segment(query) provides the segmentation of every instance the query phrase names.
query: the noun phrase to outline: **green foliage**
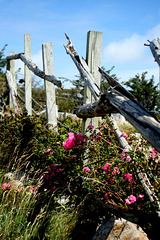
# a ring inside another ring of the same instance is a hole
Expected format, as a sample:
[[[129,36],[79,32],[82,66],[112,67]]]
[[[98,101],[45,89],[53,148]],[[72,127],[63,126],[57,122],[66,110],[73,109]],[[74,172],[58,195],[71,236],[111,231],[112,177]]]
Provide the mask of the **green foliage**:
[[[3,69],[6,65],[7,62],[5,58],[4,57],[4,52],[7,45],[6,43],[4,46],[0,51],[0,73],[3,73]]]
[[[57,103],[59,110],[59,112],[68,112],[66,113],[72,112],[75,106],[81,105],[83,102],[83,97],[81,92],[79,88],[72,88],[70,89],[66,89],[60,90],[62,89],[56,89]]]
[[[130,92],[134,95],[143,106],[150,111],[159,110],[159,101],[160,99],[159,92],[157,89],[158,85],[154,85],[154,76],[151,77],[151,79],[146,79],[147,72],[143,72],[141,75],[141,77],[139,74],[135,75],[136,76],[123,84],[130,88]]]
[[[1,167],[8,171],[20,169],[26,172],[32,180],[23,190],[7,189],[0,191],[1,205],[1,210],[0,215],[1,219],[2,239],[15,239],[24,236],[28,239],[51,239],[77,239],[77,235],[83,238],[84,231],[91,238],[96,227],[109,215],[108,206],[127,212],[145,214],[149,217],[155,217],[157,206],[150,203],[138,178],[136,172],[136,167],[140,167],[149,173],[149,178],[156,193],[159,193],[159,173],[158,162],[159,154],[142,138],[138,139],[134,136],[128,134],[128,140],[131,145],[133,150],[124,152],[119,145],[111,125],[107,120],[96,130],[91,126],[89,126],[85,137],[74,132],[81,132],[81,122],[67,118],[61,120],[62,125],[58,125],[58,133],[48,130],[46,119],[23,115],[9,118],[5,117],[4,121],[0,123],[0,161]],[[64,205],[56,201],[62,197],[66,197],[69,201]],[[136,198],[135,202],[128,204],[126,200],[132,195]],[[70,145],[66,149],[67,139],[73,138]],[[68,137],[68,131],[73,133]],[[8,223],[8,232],[5,227]]]

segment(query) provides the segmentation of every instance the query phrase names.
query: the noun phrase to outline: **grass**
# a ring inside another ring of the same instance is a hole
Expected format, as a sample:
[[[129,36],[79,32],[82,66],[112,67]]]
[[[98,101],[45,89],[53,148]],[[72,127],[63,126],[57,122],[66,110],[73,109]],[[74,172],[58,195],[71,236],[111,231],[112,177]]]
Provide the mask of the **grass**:
[[[18,240],[41,239],[52,239],[57,240],[62,239],[67,240],[71,239],[69,236],[76,223],[77,216],[74,210],[70,207],[66,208],[60,205],[53,210],[50,209],[49,202],[41,208],[40,213],[36,215],[35,219],[32,221],[29,220],[29,214],[33,211],[36,204],[36,194],[32,194],[29,190],[29,186],[22,191],[13,189],[9,190],[4,190],[0,189],[0,239],[5,240],[9,240],[7,239],[13,240],[18,239]],[[2,186],[3,180],[3,175],[1,171],[0,182],[0,186]]]
[[[59,207],[61,208],[57,208],[55,212],[54,210],[52,213],[53,214],[48,226],[46,233],[46,237],[50,237],[47,239],[52,239],[57,240],[61,239],[66,240],[70,240],[71,238],[70,236],[75,225],[77,221],[77,215],[75,211],[71,208],[65,208]]]
[[[117,124],[120,130],[126,132],[128,134],[136,133],[138,131],[127,121],[122,121],[124,122],[120,121],[118,122],[117,123]]]

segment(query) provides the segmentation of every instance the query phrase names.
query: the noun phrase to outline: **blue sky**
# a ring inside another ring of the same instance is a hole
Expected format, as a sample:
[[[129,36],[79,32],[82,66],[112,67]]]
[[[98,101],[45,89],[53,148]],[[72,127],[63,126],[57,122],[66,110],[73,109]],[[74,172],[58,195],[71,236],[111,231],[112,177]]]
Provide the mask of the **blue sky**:
[[[130,78],[145,71],[148,71],[148,77],[155,76],[155,82],[158,83],[159,77],[159,69],[157,63],[155,63],[150,50],[148,47],[144,47],[144,43],[147,43],[147,39],[151,40],[160,36],[160,5],[158,0],[149,1],[143,0],[135,1],[119,0],[98,0],[100,1],[83,0],[77,1],[69,0],[0,0],[1,11],[0,18],[0,49],[7,43],[8,45],[5,52],[6,57],[12,50],[17,53],[24,52],[24,33],[31,33],[31,51],[32,59],[42,70],[42,60],[41,53],[42,43],[52,42],[54,59],[54,74],[58,77],[64,77],[74,79],[78,72],[74,64],[70,58],[66,53],[63,44],[67,43],[64,35],[65,31],[70,37],[79,55],[85,58],[86,52],[86,44],[87,32],[90,30],[103,32],[102,66],[107,70],[114,66],[113,73],[117,74],[121,81],[126,81]],[[21,67],[23,70],[23,65],[18,61],[16,61],[16,68]],[[66,83],[65,88],[70,87]]]

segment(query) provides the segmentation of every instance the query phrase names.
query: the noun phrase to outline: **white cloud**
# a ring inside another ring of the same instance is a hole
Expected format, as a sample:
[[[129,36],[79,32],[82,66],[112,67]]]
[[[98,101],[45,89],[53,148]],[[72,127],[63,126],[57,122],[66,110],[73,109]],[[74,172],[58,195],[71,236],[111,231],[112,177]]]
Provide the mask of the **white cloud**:
[[[148,50],[144,45],[144,43],[147,43],[147,40],[152,40],[155,38],[159,37],[160,33],[160,24],[147,31],[146,35],[142,35],[135,33],[127,38],[125,38],[120,41],[114,41],[110,43],[105,47],[103,56],[105,61],[109,62],[110,61],[121,64],[137,61],[149,62],[153,59],[151,53],[150,55]]]

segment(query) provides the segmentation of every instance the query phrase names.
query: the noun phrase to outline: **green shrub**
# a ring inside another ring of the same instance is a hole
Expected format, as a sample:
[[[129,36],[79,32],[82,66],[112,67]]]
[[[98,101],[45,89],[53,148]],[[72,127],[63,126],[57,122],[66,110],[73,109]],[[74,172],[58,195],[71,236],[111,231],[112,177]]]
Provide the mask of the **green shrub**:
[[[0,124],[0,161],[1,167],[7,171],[22,170],[26,172],[32,180],[23,192],[17,192],[13,189],[9,189],[1,190],[1,208],[4,213],[0,215],[2,220],[10,226],[12,221],[14,221],[14,232],[11,230],[7,233],[4,224],[0,228],[4,230],[2,236],[16,236],[21,237],[21,232],[34,239],[35,235],[39,239],[43,239],[44,236],[49,239],[48,235],[65,239],[70,238],[66,234],[66,228],[70,235],[71,240],[76,238],[80,228],[83,233],[82,226],[90,226],[94,230],[109,213],[108,208],[111,206],[124,212],[128,212],[145,214],[153,217],[157,210],[156,200],[154,204],[150,203],[136,173],[137,167],[146,171],[156,194],[158,195],[159,189],[159,168],[158,170],[159,153],[153,148],[142,138],[138,139],[134,136],[127,135],[123,133],[131,145],[133,150],[123,150],[119,145],[114,132],[110,127],[110,123],[106,120],[97,130],[89,126],[85,137],[80,134],[81,128],[81,122],[67,118],[61,121],[58,127],[58,133],[48,129],[46,119],[23,115],[9,118],[7,117]],[[70,200],[65,205],[66,210],[65,212],[63,204],[56,202],[62,196]],[[60,220],[65,216],[62,226],[59,225]],[[33,194],[29,195],[30,186]],[[57,223],[60,228],[56,230]],[[17,229],[21,229],[19,233]],[[36,194],[34,190],[37,189]]]

